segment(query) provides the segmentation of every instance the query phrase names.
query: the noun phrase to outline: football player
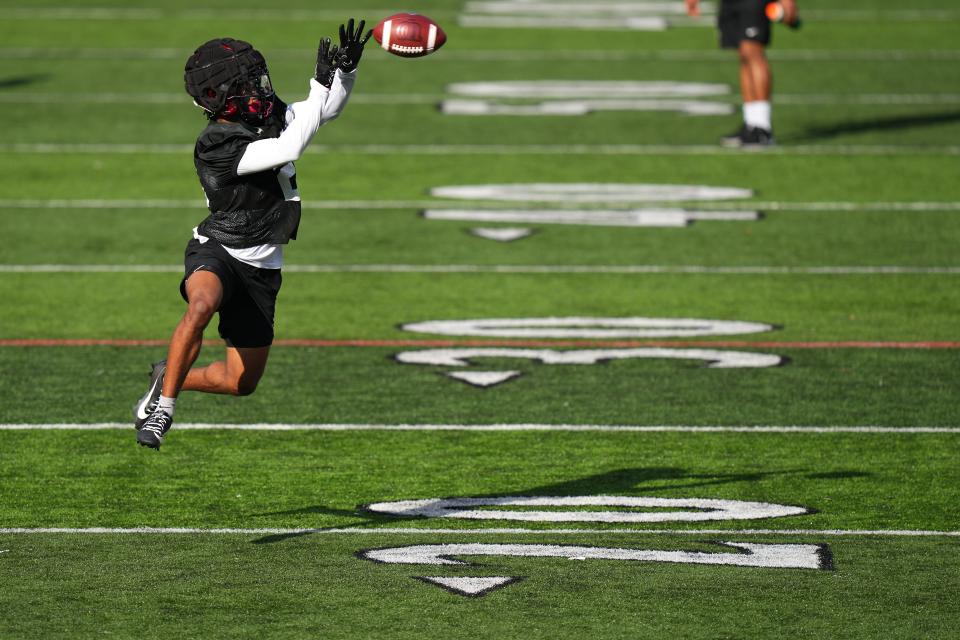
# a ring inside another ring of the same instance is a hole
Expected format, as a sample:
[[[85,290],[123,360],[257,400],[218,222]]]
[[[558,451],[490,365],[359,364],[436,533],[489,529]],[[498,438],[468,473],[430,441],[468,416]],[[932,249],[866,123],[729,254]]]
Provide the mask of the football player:
[[[774,144],[771,109],[772,76],[765,49],[770,43],[771,23],[766,13],[766,7],[772,0],[721,0],[718,19],[721,48],[738,49],[740,65],[740,85],[743,103],[743,124],[739,130],[721,140],[725,146],[769,146]],[[796,26],[798,18],[796,0],[778,0],[783,9],[783,23]],[[685,0],[688,14],[696,18],[700,13],[700,0]]]
[[[185,68],[185,89],[210,120],[195,145],[194,163],[211,212],[194,230],[185,252],[185,273],[179,288],[188,308],[172,334],[166,359],[153,365],[149,389],[134,407],[138,444],[158,450],[173,422],[175,401],[182,390],[243,396],[253,393],[265,369],[273,336],[275,302],[280,288],[284,245],[296,237],[302,211],[293,161],[299,160],[321,125],[338,117],[345,107],[356,78],[358,64],[371,31],[363,34],[365,22],[351,20],[339,29],[339,46],[326,37],[321,41],[308,98],[288,106],[275,95],[264,57],[247,42],[226,38],[207,41],[188,58]],[[226,358],[201,368],[191,368],[200,352],[203,333],[215,313],[219,313],[219,333],[226,343]]]

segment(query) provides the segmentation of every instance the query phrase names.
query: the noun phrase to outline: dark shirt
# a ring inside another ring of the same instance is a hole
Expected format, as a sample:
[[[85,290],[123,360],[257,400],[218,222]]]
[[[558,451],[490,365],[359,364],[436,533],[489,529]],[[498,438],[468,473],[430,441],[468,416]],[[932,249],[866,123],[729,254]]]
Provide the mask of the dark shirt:
[[[249,144],[257,140],[279,136],[286,107],[278,100],[275,116],[261,130],[241,122],[234,123],[211,122],[198,138],[194,153],[195,167],[209,203],[210,215],[199,225],[198,232],[217,241],[225,247],[241,249],[264,244],[285,244],[296,237],[301,214],[300,201],[287,201],[278,168],[241,176],[237,175],[237,167]],[[289,180],[295,190],[295,176]]]

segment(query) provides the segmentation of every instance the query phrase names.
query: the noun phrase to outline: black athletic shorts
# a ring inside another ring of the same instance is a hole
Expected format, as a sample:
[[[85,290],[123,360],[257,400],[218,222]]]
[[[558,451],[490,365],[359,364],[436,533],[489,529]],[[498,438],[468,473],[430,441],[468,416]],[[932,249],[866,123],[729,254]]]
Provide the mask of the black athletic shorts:
[[[721,48],[738,48],[741,42],[745,40],[753,41],[766,45],[770,44],[771,34],[771,24],[765,13],[765,8],[770,0],[721,0],[718,21]]]
[[[212,239],[202,244],[194,238],[187,245],[184,258],[185,274],[180,285],[181,296],[186,300],[186,280],[196,271],[210,271],[218,276],[223,286],[223,298],[219,310],[219,333],[229,346],[239,348],[252,348],[272,345],[274,334],[273,326],[276,301],[282,280],[281,269],[261,269],[239,261],[229,255],[221,245]]]

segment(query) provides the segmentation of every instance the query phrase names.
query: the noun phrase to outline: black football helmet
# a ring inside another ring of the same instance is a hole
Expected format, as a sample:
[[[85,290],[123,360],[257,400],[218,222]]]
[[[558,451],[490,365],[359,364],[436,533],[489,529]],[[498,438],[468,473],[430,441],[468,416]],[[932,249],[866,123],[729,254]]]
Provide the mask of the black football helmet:
[[[184,77],[186,91],[205,112],[210,119],[242,120],[253,125],[261,125],[268,119],[274,109],[274,92],[264,57],[247,42],[228,38],[221,38],[208,41],[199,47],[187,60]]]

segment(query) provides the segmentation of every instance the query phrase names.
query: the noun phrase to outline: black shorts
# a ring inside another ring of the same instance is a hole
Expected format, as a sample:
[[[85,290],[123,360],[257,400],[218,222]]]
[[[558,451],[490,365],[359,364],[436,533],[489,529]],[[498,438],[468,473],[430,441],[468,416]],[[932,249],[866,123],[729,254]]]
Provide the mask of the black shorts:
[[[273,326],[276,301],[282,280],[281,269],[261,269],[239,261],[230,256],[219,243],[211,239],[202,244],[194,238],[187,245],[184,258],[185,274],[180,285],[181,296],[186,300],[186,280],[196,271],[208,271],[218,275],[223,287],[223,297],[219,310],[219,333],[229,346],[239,348],[254,348],[272,345],[274,334]]]
[[[765,8],[770,0],[721,0],[718,21],[721,48],[738,48],[741,42],[745,40],[754,41],[766,46],[770,43],[771,35],[771,21],[766,17]]]

